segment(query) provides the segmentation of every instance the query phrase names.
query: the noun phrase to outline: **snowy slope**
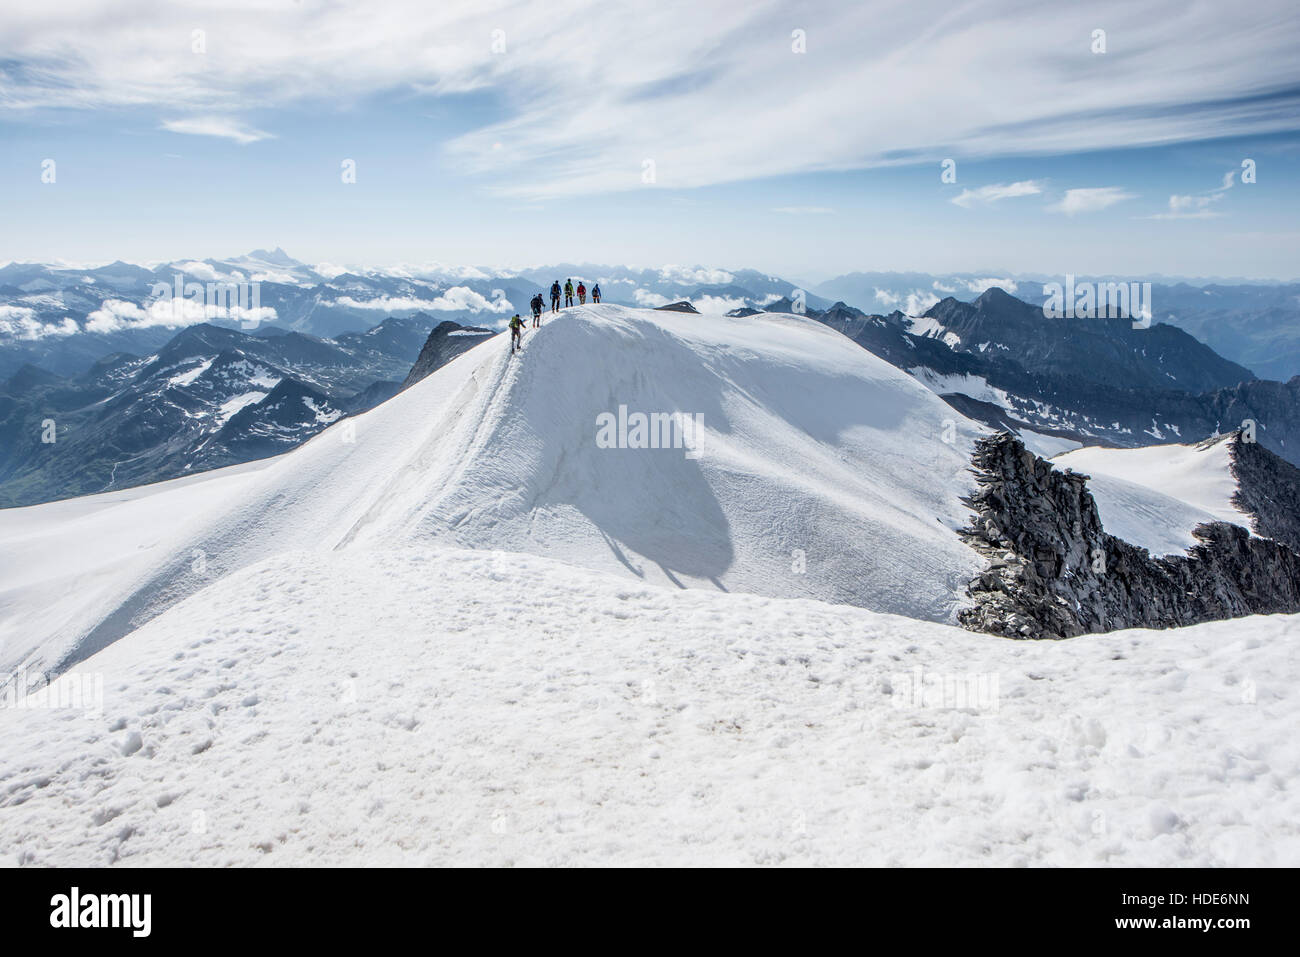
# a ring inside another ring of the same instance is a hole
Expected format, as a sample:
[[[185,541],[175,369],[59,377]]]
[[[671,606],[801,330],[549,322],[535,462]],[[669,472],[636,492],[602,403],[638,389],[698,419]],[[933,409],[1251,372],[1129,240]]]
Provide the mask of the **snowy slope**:
[[[1051,461],[1059,468],[1068,468],[1092,476],[1089,485],[1106,531],[1132,543],[1148,548],[1153,555],[1181,553],[1196,542],[1191,530],[1204,522],[1223,521],[1252,529],[1251,518],[1231,503],[1238,484],[1232,472],[1229,446],[1226,440],[1210,444],[1153,446],[1133,449],[1086,447],[1058,455]]]
[[[796,316],[705,317],[603,305],[569,310],[525,338],[525,352],[512,360],[502,337],[486,341],[380,407],[331,427],[305,445],[258,468],[181,486],[164,482],[147,495],[113,496],[0,512],[0,616],[5,622],[0,667],[58,668],[103,648],[172,604],[238,569],[284,552],[444,544],[537,553],[652,583],[836,601],[942,621],[952,620],[960,592],[980,563],[950,530],[967,521],[968,445],[978,430],[918,382],[817,322]],[[632,410],[700,415],[705,439],[696,458],[679,449],[597,448],[597,415]]]
[[[528,555],[410,548],[281,554],[205,590],[93,657],[67,678],[100,676],[102,711],[0,709],[0,863],[45,865],[562,864],[1196,865],[1293,866],[1300,863],[1300,794],[1288,785],[1300,770],[1300,617],[1249,618],[1163,632],[1121,632],[1063,642],[1015,642],[845,606],[706,591],[656,588]],[[936,699],[936,682],[971,676],[985,689],[966,701]],[[918,672],[927,697],[913,697]]]

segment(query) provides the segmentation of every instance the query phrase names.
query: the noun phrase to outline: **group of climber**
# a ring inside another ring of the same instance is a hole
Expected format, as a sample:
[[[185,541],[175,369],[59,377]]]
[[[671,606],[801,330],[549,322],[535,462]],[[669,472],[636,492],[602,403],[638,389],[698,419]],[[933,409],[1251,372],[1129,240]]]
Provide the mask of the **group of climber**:
[[[551,312],[558,312],[560,306],[561,288],[557,279],[550,288]],[[565,307],[572,306],[575,290],[572,279],[566,279],[563,289]],[[579,306],[586,303],[587,288],[580,279],[576,289]],[[595,283],[591,291],[593,302],[599,304],[601,296],[599,284]],[[540,292],[534,299],[534,313],[539,315],[543,302]]]
[[[566,280],[563,288],[564,304],[566,308],[573,305],[575,290],[579,305],[585,305],[588,289],[580,279],[575,289],[571,278]],[[512,354],[521,347],[522,330],[525,326],[525,321],[516,313],[509,322],[511,334],[511,350]],[[538,328],[545,303],[543,296],[539,291],[530,301],[533,320],[532,324],[533,328]],[[551,313],[559,313],[562,289],[557,279],[550,288]],[[594,283],[590,291],[593,303],[599,305],[601,298],[600,284]]]

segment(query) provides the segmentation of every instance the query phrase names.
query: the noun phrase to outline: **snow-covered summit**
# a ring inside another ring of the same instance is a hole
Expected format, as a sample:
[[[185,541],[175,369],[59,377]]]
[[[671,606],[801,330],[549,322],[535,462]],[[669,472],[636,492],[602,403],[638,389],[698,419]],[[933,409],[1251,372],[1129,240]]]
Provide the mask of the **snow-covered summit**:
[[[821,599],[941,621],[953,621],[963,587],[980,565],[977,556],[951,532],[967,520],[968,450],[977,428],[913,379],[821,324],[799,316],[709,317],[605,305],[572,309],[525,333],[523,353],[512,359],[504,338],[491,338],[370,413],[337,423],[303,446],[254,469],[217,473],[205,479],[0,513],[4,581],[1,665],[56,669],[106,646],[178,601],[240,568],[284,552],[447,545],[538,554],[653,584]],[[640,414],[656,429],[690,423],[690,442],[641,449]]]

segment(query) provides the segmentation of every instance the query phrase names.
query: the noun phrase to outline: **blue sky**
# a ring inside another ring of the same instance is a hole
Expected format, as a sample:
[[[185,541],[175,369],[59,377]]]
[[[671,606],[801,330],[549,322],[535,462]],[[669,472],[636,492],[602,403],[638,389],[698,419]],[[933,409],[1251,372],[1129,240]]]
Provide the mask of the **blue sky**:
[[[711,3],[633,4],[568,0],[548,5],[288,2],[46,5],[19,0],[0,11],[0,259],[92,261],[221,256],[278,244],[303,261],[363,265],[432,261],[512,266],[561,261],[754,267],[809,281],[856,269],[1296,278],[1300,273],[1300,17],[1295,4],[1260,3],[1234,10],[1178,3],[1099,3],[1052,10],[1033,3]],[[941,182],[943,159],[956,161],[956,183]],[[343,160],[356,160],[356,183],[341,182]],[[40,181],[45,159],[56,161],[54,184]],[[1240,179],[1245,159],[1255,161],[1256,183]]]

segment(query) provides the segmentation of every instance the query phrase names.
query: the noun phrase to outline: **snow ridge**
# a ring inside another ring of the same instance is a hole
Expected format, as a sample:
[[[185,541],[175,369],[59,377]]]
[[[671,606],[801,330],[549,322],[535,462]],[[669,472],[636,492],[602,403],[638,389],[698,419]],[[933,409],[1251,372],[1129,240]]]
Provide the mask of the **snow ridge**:
[[[603,305],[570,309],[525,336],[524,351],[512,359],[502,337],[489,338],[369,413],[336,423],[297,449],[254,469],[214,473],[199,484],[160,483],[145,494],[112,495],[0,513],[0,543],[22,535],[24,554],[0,558],[8,588],[0,597],[7,619],[0,664],[59,670],[87,657],[222,576],[285,551],[448,546],[535,553],[659,585],[822,599],[951,623],[966,600],[958,596],[980,565],[977,555],[952,533],[967,520],[969,445],[980,431],[921,384],[820,323],[799,316],[714,317]],[[597,417],[624,406],[638,411],[700,415],[706,440],[697,458],[677,449],[603,449],[595,444]],[[98,530],[93,554],[82,554],[88,526]]]

